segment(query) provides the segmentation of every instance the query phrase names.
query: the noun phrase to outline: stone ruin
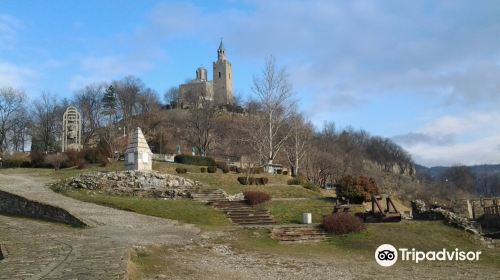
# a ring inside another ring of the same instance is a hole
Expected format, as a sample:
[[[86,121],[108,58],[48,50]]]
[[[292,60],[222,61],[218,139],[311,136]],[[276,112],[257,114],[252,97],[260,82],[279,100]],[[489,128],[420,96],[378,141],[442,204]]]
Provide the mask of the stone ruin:
[[[439,207],[435,208],[427,208],[425,202],[421,200],[412,200],[411,203],[413,219],[418,220],[445,220],[447,224],[459,228],[463,229],[468,232],[479,235],[481,232],[480,228],[476,223],[471,221],[466,217],[448,210]]]
[[[113,195],[122,195],[170,199],[187,198],[192,198],[192,192],[198,192],[201,185],[195,181],[175,175],[165,174],[153,171],[146,172],[140,171],[117,171],[115,172],[99,172],[83,174],[79,176],[68,179],[62,187],[71,188],[78,188],[98,191]]]
[[[125,153],[125,166],[127,170],[146,171],[152,171],[152,166],[153,154],[141,130],[138,126],[134,131],[130,142]]]

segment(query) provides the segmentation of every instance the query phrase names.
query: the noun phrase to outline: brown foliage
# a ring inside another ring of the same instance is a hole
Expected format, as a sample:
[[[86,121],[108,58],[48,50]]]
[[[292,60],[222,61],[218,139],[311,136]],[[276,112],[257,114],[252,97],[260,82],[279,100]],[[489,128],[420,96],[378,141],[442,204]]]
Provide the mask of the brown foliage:
[[[323,219],[322,225],[323,229],[329,233],[338,234],[338,235],[361,231],[365,229],[365,225],[359,218],[352,215],[348,213],[335,213],[327,216]]]
[[[271,198],[272,197],[268,194],[264,192],[258,191],[244,191],[243,194],[247,203],[250,205],[256,205],[270,200]]]

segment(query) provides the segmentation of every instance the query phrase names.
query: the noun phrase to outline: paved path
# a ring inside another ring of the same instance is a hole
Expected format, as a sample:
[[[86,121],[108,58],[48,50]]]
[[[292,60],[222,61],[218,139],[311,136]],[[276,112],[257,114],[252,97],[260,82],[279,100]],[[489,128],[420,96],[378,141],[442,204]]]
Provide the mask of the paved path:
[[[83,229],[71,227],[66,225],[23,218],[0,216],[0,242],[7,251],[7,258],[0,262],[0,279],[123,279],[126,269],[126,259],[127,249],[135,245],[162,244],[186,244],[199,236],[199,229],[191,225],[181,225],[175,221],[152,217],[78,201],[53,192],[45,185],[50,182],[46,179],[32,177],[27,175],[0,175],[0,189],[9,192],[34,200],[63,208],[82,219],[93,227]]]

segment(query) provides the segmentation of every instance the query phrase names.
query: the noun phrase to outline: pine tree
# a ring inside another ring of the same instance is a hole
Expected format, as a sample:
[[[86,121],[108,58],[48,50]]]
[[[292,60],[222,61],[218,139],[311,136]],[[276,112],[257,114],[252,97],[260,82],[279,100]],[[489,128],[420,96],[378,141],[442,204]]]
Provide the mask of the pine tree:
[[[115,89],[111,84],[106,90],[102,99],[103,104],[105,112],[105,114],[109,116],[111,118],[116,112],[116,101],[117,103],[116,96],[116,91]]]

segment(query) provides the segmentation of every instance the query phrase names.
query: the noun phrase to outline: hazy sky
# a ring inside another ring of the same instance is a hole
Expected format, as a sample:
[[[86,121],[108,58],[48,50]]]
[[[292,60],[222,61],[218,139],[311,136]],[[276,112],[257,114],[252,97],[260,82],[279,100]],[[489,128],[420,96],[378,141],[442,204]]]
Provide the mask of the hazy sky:
[[[234,89],[242,96],[250,96],[252,76],[258,73],[267,55],[274,55],[280,65],[286,66],[303,111],[319,128],[326,121],[334,121],[339,128],[350,126],[364,129],[374,134],[392,138],[409,151],[417,162],[426,165],[500,163],[500,1],[284,1],[150,1],[123,0],[107,1],[95,0],[75,1],[59,0],[41,1],[1,0],[0,5],[0,86],[9,85],[24,88],[33,99],[43,90],[67,97],[88,83],[108,81],[130,75],[136,75],[161,95],[170,87],[194,77],[196,67],[205,66],[211,72],[219,40],[223,36],[228,56],[233,65]]]

